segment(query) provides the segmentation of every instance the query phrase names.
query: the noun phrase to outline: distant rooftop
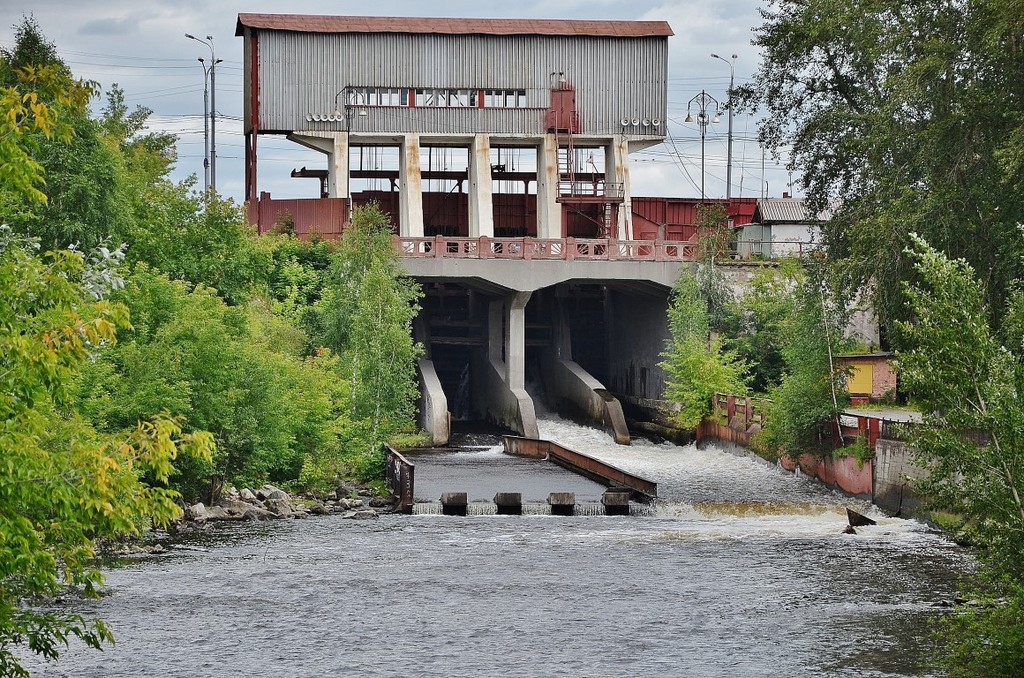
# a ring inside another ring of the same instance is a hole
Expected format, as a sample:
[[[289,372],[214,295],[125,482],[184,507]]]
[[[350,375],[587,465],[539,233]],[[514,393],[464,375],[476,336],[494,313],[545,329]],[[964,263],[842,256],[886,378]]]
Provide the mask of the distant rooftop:
[[[674,34],[666,21],[605,21],[583,20],[517,19],[483,19],[461,18],[337,16],[315,15],[242,13],[237,16],[236,36],[242,36],[244,28],[315,33],[406,33],[472,35],[537,35],[629,38],[636,37],[666,37]]]
[[[804,200],[791,198],[770,198],[758,200],[752,219],[753,223],[769,224],[778,223],[787,223],[791,224],[802,223],[815,223],[821,220],[809,213]]]

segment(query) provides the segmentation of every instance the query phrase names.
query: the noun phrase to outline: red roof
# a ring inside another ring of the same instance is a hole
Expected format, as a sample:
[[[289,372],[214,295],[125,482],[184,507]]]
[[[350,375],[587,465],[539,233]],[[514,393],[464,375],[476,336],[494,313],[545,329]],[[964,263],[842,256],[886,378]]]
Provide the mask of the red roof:
[[[414,33],[437,34],[530,35],[620,37],[666,37],[674,34],[666,21],[606,21],[584,20],[437,18],[423,17],[407,18],[244,13],[237,16],[236,36],[243,35],[243,28],[318,33]]]

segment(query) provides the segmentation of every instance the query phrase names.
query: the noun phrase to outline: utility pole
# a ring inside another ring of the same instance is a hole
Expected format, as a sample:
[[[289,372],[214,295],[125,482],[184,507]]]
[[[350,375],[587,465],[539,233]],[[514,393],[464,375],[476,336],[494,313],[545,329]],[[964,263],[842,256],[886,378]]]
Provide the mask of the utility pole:
[[[216,65],[224,61],[215,57],[214,39],[212,35],[207,35],[205,41],[188,33],[184,33],[185,37],[206,45],[210,50],[210,64],[209,69],[210,91],[209,110],[203,113],[208,113],[209,119],[209,175],[210,179],[208,189],[216,193],[216,120],[215,77]]]
[[[726,198],[727,202],[731,197],[732,175],[733,121],[733,96],[736,53],[731,55],[731,62],[712,52],[711,57],[726,62],[730,67],[730,81],[727,96],[728,120],[727,145],[727,165]]]
[[[210,141],[209,118],[208,114],[209,108],[209,70],[204,60],[201,56],[198,61],[202,66],[204,73],[204,160],[204,195],[209,193],[210,185]]]

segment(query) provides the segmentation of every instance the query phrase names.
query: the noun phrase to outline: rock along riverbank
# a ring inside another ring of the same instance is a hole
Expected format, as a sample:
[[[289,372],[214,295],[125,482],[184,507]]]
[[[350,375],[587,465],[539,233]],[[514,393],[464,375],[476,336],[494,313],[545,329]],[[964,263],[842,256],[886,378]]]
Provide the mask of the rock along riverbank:
[[[325,500],[293,496],[269,483],[255,490],[245,488],[238,490],[231,488],[212,504],[208,506],[201,502],[185,507],[182,518],[172,523],[171,531],[184,532],[200,529],[208,524],[220,521],[254,521],[288,519],[301,519],[311,515],[341,514],[342,519],[376,519],[382,512],[391,512],[391,504],[385,497],[371,496],[370,491],[343,484],[338,487],[334,498]]]

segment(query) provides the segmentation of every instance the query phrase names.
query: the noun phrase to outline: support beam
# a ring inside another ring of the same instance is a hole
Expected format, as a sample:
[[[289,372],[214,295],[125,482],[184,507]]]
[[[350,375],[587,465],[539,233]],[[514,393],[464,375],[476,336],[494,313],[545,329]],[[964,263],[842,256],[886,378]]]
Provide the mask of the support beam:
[[[399,189],[400,215],[399,233],[403,236],[410,237],[422,237],[424,233],[424,226],[419,135],[414,134],[403,135],[400,150],[400,166]]]
[[[525,389],[525,306],[531,296],[531,292],[518,292],[503,299],[491,301],[488,310],[488,345],[485,360],[483,353],[478,354],[481,359],[474,362],[473,369],[475,383],[474,392],[482,395],[482,407],[488,419],[507,427],[528,438],[538,438],[539,434],[533,401]]]
[[[308,148],[324,153],[328,156],[328,197],[348,199],[351,191],[348,160],[349,154],[349,138],[346,132],[309,131],[301,133],[293,133],[288,136],[289,140],[293,141]]]
[[[605,428],[618,444],[629,445],[631,440],[621,404],[607,389],[604,385],[573,360],[571,345],[571,331],[562,302],[556,298],[553,310],[552,345],[542,353],[543,367],[542,373],[549,405],[555,407],[559,414]]]
[[[617,239],[622,240],[632,240],[632,215],[628,141],[624,135],[615,135],[606,148],[605,156],[606,182],[622,186],[623,203],[618,208]]]
[[[505,343],[506,369],[507,367],[506,382],[511,389],[525,389],[525,307],[531,296],[532,292],[517,292],[509,298]]]
[[[493,212],[493,190],[490,163],[490,139],[488,134],[477,134],[474,138],[470,152],[468,176],[469,174],[469,237],[476,238],[482,236],[493,237],[494,233]]]
[[[558,164],[558,148],[555,134],[544,134],[542,145],[538,148],[537,167],[537,233],[539,238],[562,238],[562,211],[561,206],[557,201],[559,189],[560,174]]]

